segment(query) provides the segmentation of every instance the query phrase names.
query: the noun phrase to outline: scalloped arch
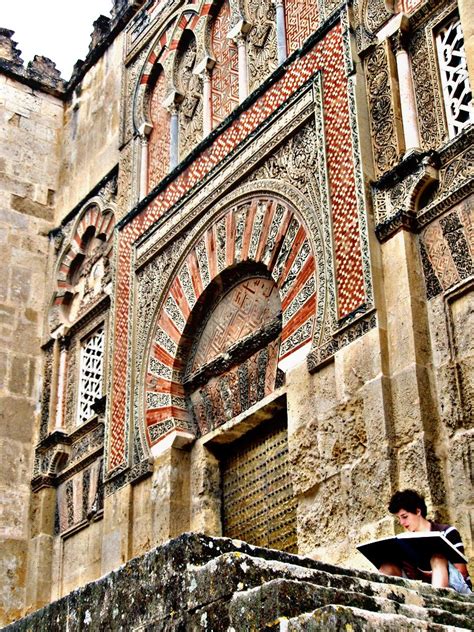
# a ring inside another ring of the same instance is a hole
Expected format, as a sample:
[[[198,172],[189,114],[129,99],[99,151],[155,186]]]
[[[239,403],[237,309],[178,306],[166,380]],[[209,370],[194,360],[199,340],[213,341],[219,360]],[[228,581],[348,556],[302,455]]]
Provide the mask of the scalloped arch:
[[[174,15],[170,17],[166,24],[160,29],[159,33],[155,38],[138,77],[133,100],[133,117],[134,131],[138,132],[144,125],[152,127],[148,109],[149,101],[147,97],[153,88],[153,81],[156,74],[156,64],[160,63],[166,73],[167,62],[171,62],[171,67],[174,67],[174,60],[168,58],[175,55],[182,37],[185,30],[193,31],[202,14],[202,9],[208,5],[205,1],[199,12],[194,5],[189,5],[179,8]],[[167,80],[172,81],[171,76]]]
[[[185,401],[183,384],[184,370],[182,363],[183,332],[195,305],[206,289],[223,271],[244,262],[254,262],[264,266],[277,284],[282,305],[282,327],[279,363],[282,368],[298,350],[304,355],[311,346],[317,318],[318,284],[317,256],[314,250],[313,240],[297,209],[285,198],[274,193],[242,195],[205,225],[189,245],[174,273],[156,313],[148,345],[148,357],[144,366],[144,415],[148,445],[153,445],[169,432],[176,429],[194,433],[195,429]]]
[[[55,267],[54,276],[56,287],[52,297],[50,309],[58,308],[63,305],[66,295],[72,288],[68,278],[74,261],[78,255],[85,255],[83,247],[83,239],[89,229],[93,227],[95,236],[103,236],[103,240],[108,246],[109,251],[112,247],[112,239],[115,222],[115,209],[114,205],[104,203],[101,198],[97,196],[88,201],[78,216],[72,229],[70,238],[63,248],[59,256]]]

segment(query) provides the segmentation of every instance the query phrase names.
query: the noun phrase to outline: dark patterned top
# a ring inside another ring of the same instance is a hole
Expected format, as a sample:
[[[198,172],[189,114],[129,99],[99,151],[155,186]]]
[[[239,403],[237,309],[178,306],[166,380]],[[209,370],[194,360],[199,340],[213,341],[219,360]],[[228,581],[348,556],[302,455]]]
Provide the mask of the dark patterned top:
[[[464,546],[460,535],[458,530],[453,526],[444,524],[436,523],[430,520],[431,526],[431,531],[441,531],[444,535],[458,551],[464,555],[465,553]],[[471,590],[472,588],[472,583],[469,574],[468,574],[465,580]]]

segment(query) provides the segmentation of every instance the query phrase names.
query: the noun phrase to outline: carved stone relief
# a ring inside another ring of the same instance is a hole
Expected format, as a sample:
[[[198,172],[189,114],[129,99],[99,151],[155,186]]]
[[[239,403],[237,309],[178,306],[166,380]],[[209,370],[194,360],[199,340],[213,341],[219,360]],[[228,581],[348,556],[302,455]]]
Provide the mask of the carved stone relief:
[[[276,28],[276,13],[274,3],[270,0],[246,0],[245,5],[246,13],[250,22],[252,27],[248,35],[247,50],[248,54],[249,78],[249,91],[252,91],[261,84],[265,77],[273,71],[278,66],[277,55]]]
[[[422,148],[425,150],[438,148],[448,137],[448,132],[443,105],[443,96],[441,87],[438,67],[437,54],[435,47],[435,31],[452,11],[455,6],[452,2],[447,6],[442,4],[437,12],[429,16],[429,20],[417,27],[409,40],[409,51],[411,56],[416,103],[422,143]]]
[[[52,309],[49,315],[49,322],[51,331],[61,324],[70,326],[101,300],[108,291],[111,280],[111,270],[110,261],[112,250],[112,237],[115,220],[113,199],[115,198],[117,184],[115,179],[107,184],[96,198],[87,203],[85,208],[74,222],[74,228],[69,239],[64,244],[56,268],[56,289],[52,302]]]
[[[203,128],[202,79],[193,72],[196,60],[196,51],[197,47],[195,38],[192,37],[185,48],[178,56],[176,62],[176,83],[180,92],[183,96],[183,100],[180,105],[179,110],[180,136],[179,134],[179,158],[182,159],[202,140]]]
[[[393,13],[387,9],[387,4],[386,0],[365,0],[365,10],[364,14],[366,27],[369,32],[374,33],[392,17]]]
[[[380,175],[397,164],[401,150],[398,140],[395,123],[395,115],[394,96],[392,92],[390,78],[390,60],[391,52],[386,42],[373,49],[366,59],[366,71],[372,138],[372,143],[377,174]]]

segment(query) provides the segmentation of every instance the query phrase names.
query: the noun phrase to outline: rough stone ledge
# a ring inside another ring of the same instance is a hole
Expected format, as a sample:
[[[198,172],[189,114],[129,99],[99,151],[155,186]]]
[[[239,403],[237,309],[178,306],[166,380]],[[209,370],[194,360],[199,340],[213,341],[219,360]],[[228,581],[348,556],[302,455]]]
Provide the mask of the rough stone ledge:
[[[231,628],[232,601],[249,599],[248,593],[254,590],[268,596],[267,602],[293,603],[298,606],[291,616],[332,604],[335,599],[347,606],[369,605],[374,613],[386,606],[396,614],[400,604],[419,619],[422,611],[427,620],[442,623],[455,621],[464,625],[474,600],[448,590],[436,590],[427,585],[329,565],[299,556],[257,547],[226,538],[213,538],[198,534],[184,534],[142,556],[135,558],[110,574],[75,591],[53,603],[6,627],[9,632],[101,631],[158,630],[208,630],[219,632]],[[284,613],[270,612],[271,623]],[[344,601],[350,591],[357,603]],[[233,573],[240,573],[241,581],[237,581]],[[245,585],[253,585],[246,595]],[[282,573],[294,579],[281,579]]]
[[[326,632],[330,630],[350,630],[354,632],[373,632],[386,631],[399,632],[403,630],[410,630],[410,632],[454,632],[457,628],[436,624],[426,621],[409,618],[399,615],[369,612],[353,607],[330,605],[290,619],[284,618],[278,620],[269,630],[276,632]]]
[[[304,581],[281,579],[274,579],[250,590],[237,593],[232,597],[229,609],[229,626],[238,630],[261,630],[271,625],[273,621],[283,616],[292,617],[324,607],[333,605],[358,608],[366,612],[383,613],[390,615],[400,615],[408,619],[421,620],[443,625],[450,625],[460,629],[472,629],[473,624],[472,613],[463,615],[455,614],[439,608],[426,608],[414,605],[407,605],[388,594],[379,597],[375,591],[367,594],[358,589],[349,590],[335,582],[333,587],[328,588]]]

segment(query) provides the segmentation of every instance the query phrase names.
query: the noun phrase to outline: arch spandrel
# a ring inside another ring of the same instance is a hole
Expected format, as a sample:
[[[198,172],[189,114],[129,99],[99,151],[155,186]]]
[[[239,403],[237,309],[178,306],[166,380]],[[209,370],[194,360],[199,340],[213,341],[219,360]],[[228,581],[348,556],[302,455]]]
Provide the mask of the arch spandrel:
[[[313,240],[299,214],[289,202],[272,194],[260,194],[241,199],[214,217],[192,242],[170,280],[167,291],[157,312],[148,346],[148,357],[145,367],[144,415],[148,445],[153,445],[172,430],[179,430],[197,435],[206,429],[196,425],[196,414],[192,415],[190,408],[197,405],[200,383],[190,393],[186,378],[186,365],[190,347],[187,325],[213,285],[220,283],[220,278],[246,268],[256,266],[275,288],[281,308],[277,327],[265,330],[263,347],[249,345],[251,355],[245,359],[246,365],[240,373],[228,365],[227,389],[238,388],[243,373],[253,374],[257,382],[258,366],[265,366],[265,386],[261,386],[256,396],[271,393],[284,371],[305,358],[315,334],[318,276]],[[210,375],[205,387],[216,397],[225,398],[222,385],[214,386]],[[236,412],[235,407],[228,410],[223,422]],[[245,410],[245,399],[240,398],[240,411]],[[199,405],[217,406],[209,400]],[[255,394],[248,401],[255,402]]]
[[[114,209],[109,205],[104,205],[102,198],[98,197],[90,200],[79,215],[72,228],[71,233],[58,257],[54,273],[55,287],[51,302],[49,320],[51,332],[62,324],[71,325],[92,300],[103,292],[104,286],[110,279],[111,272],[109,263],[112,252],[112,238],[115,222]]]

